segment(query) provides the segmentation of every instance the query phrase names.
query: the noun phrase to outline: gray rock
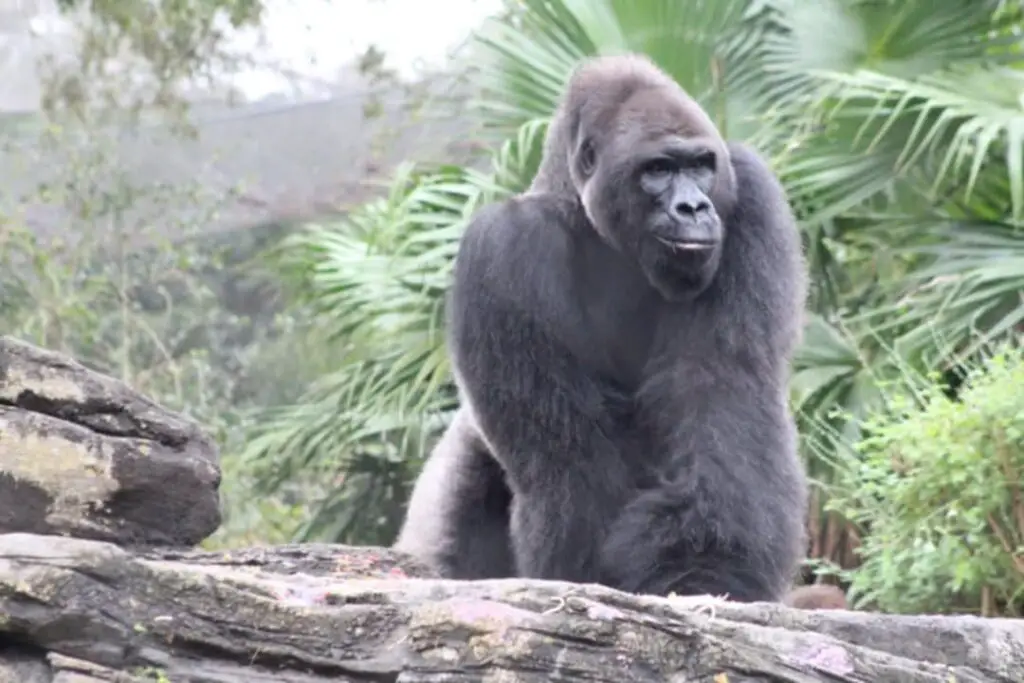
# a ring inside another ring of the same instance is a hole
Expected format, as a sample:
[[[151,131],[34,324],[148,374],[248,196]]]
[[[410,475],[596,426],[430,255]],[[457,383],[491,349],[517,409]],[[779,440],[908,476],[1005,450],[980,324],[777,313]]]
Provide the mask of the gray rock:
[[[125,545],[193,546],[214,532],[221,522],[219,499],[220,468],[216,444],[193,422],[158,405],[118,380],[93,372],[70,358],[7,337],[0,337],[0,532],[22,531],[110,541]]]
[[[0,644],[0,683],[52,683],[53,679],[52,671],[46,660],[45,655],[40,652],[22,651],[14,644]]]
[[[305,559],[303,546],[209,553],[148,550],[141,554],[96,541],[12,534],[0,537],[0,642],[18,643],[7,650],[46,659],[57,683],[107,683],[154,680],[178,683],[314,683],[320,681],[380,683],[449,683],[581,681],[616,683],[1019,683],[1024,669],[1024,621],[967,617],[893,616],[836,610],[806,611],[775,604],[735,604],[709,597],[663,598],[630,595],[599,586],[528,580],[459,581],[409,577],[420,569],[406,557],[388,549],[314,545]],[[8,655],[0,649],[0,672]]]

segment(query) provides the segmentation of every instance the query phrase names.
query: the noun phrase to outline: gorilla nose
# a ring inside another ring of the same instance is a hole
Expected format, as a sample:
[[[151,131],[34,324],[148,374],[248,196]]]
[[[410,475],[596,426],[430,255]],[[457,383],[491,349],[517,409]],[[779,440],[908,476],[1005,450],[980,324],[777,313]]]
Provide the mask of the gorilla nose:
[[[679,201],[673,205],[673,210],[677,217],[682,217],[693,218],[699,213],[706,212],[710,209],[710,205],[708,201],[702,199],[694,201],[687,200]]]

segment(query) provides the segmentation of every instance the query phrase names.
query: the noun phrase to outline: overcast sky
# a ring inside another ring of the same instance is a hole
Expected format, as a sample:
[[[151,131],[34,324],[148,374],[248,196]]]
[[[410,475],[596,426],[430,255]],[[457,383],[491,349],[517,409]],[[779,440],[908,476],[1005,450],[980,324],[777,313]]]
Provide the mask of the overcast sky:
[[[439,64],[450,51],[459,45],[482,20],[500,8],[502,0],[265,0],[267,10],[263,26],[265,48],[257,52],[259,57],[305,74],[316,80],[330,81],[342,66],[374,44],[385,53],[387,65],[406,75],[414,74],[420,62],[432,65]],[[249,97],[259,97],[288,87],[270,72],[256,72],[240,75],[238,84]],[[257,50],[252,35],[239,39],[238,45]]]
[[[266,8],[262,44],[252,34],[240,36],[234,42],[236,47],[252,55],[262,63],[281,66],[314,82],[332,82],[343,67],[373,43],[386,54],[386,65],[409,77],[415,73],[420,62],[436,66],[454,48],[463,42],[480,22],[500,8],[503,0],[264,0]],[[38,84],[33,67],[36,50],[34,44],[39,38],[60,41],[67,24],[59,17],[54,0],[0,0],[0,83],[0,110],[34,109],[38,101]],[[237,75],[236,84],[247,98],[256,99],[277,93],[288,94],[291,88],[287,80],[269,69],[256,69]]]

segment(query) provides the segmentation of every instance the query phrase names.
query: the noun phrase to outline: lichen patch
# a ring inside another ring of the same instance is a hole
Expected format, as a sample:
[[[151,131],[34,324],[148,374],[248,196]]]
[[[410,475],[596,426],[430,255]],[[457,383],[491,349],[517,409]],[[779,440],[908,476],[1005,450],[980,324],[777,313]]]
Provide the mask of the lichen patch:
[[[0,385],[0,400],[14,404],[24,392],[30,392],[38,396],[45,396],[49,399],[77,403],[84,403],[87,397],[81,386],[59,373],[35,367],[30,371],[13,363],[8,367],[3,381]]]
[[[47,492],[52,498],[52,513],[63,515],[82,512],[85,507],[105,502],[120,487],[113,475],[113,454],[110,447],[93,441],[71,441],[54,434],[26,433],[0,417],[0,468],[16,480],[30,483]]]

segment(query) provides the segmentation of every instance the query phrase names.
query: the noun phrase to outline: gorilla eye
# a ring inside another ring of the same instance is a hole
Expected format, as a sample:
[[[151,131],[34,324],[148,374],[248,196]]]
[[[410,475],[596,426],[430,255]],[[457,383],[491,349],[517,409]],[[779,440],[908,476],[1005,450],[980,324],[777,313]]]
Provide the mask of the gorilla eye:
[[[643,170],[645,174],[653,176],[661,176],[674,173],[676,169],[673,163],[667,159],[657,159],[648,163]]]
[[[596,156],[593,145],[589,140],[583,142],[580,150],[578,162],[582,173],[589,176],[593,172],[596,161]]]
[[[697,166],[710,169],[714,169],[716,166],[717,157],[714,151],[710,150],[706,150],[695,156],[693,163]]]

